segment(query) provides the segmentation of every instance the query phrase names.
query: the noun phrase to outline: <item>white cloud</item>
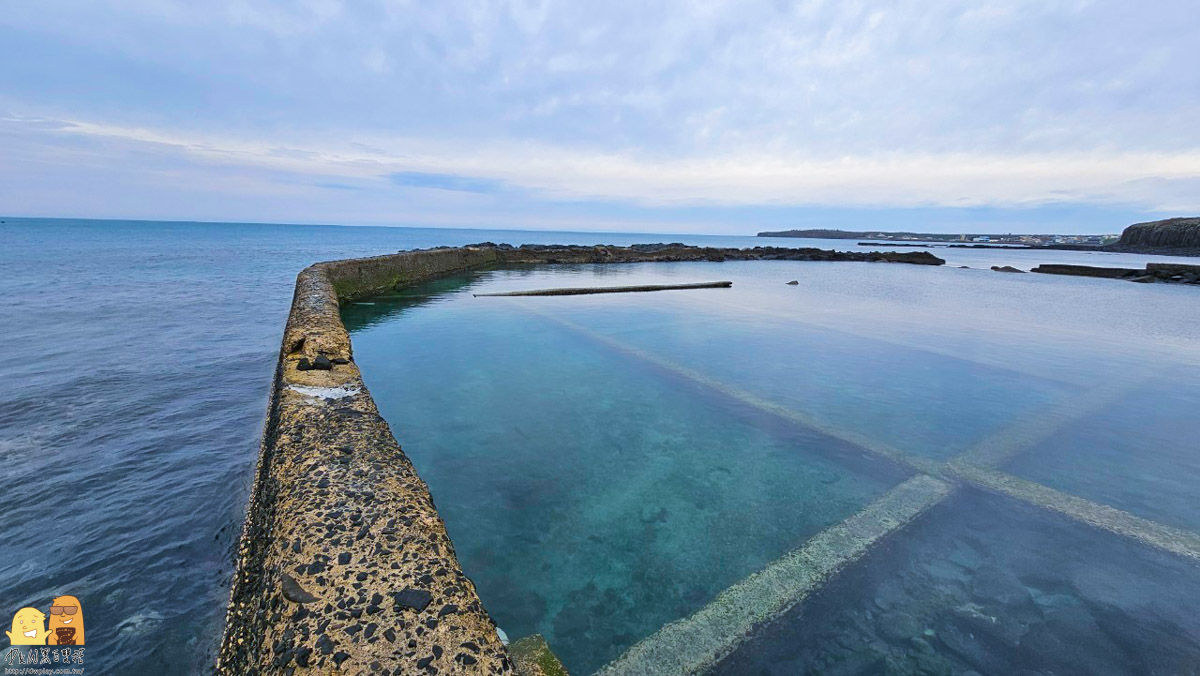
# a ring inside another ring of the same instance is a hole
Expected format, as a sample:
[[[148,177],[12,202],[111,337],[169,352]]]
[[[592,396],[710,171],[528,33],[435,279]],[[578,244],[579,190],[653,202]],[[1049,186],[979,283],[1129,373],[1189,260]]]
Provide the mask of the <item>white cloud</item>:
[[[424,172],[490,180],[527,191],[539,199],[624,201],[648,206],[679,205],[741,205],[942,206],[951,207],[1025,205],[1054,202],[1088,202],[1138,204],[1149,210],[1200,210],[1200,194],[1193,189],[1200,178],[1200,151],[1175,152],[1113,151],[1002,154],[898,152],[827,159],[791,154],[741,153],[713,154],[706,157],[662,158],[623,152],[587,152],[545,144],[500,141],[484,145],[384,136],[362,136],[351,139],[234,139],[182,131],[131,128],[78,121],[53,122],[10,118],[2,122],[25,130],[17,133],[49,133],[110,141],[103,152],[130,152],[138,144],[212,165],[256,167],[295,175],[387,183],[387,175],[398,172]]]
[[[386,174],[406,171],[457,175],[502,182],[538,200],[602,199],[649,205],[1019,206],[1049,202],[1135,205],[1148,209],[1200,209],[1200,70],[1191,66],[1200,34],[1193,0],[1164,0],[1151,8],[1117,0],[902,0],[888,4],[853,0],[572,3],[528,0],[445,3],[251,0],[80,2],[16,3],[0,15],[0,108],[14,111],[22,161],[53,164],[67,154],[85,164],[153,165],[151,154],[231,171],[265,171],[387,188]],[[76,121],[58,132],[32,123],[37,116]],[[63,137],[102,143],[64,149]]]

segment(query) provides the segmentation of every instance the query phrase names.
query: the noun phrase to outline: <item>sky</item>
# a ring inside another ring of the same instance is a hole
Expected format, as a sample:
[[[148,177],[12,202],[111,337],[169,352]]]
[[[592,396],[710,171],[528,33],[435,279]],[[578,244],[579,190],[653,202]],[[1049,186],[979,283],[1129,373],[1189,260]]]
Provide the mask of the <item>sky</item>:
[[[0,15],[0,215],[736,234],[792,228],[911,230],[938,232],[1118,232],[1131,222],[1200,213],[1200,21],[1195,0],[823,1],[564,2],[261,0],[42,0],[6,3]]]

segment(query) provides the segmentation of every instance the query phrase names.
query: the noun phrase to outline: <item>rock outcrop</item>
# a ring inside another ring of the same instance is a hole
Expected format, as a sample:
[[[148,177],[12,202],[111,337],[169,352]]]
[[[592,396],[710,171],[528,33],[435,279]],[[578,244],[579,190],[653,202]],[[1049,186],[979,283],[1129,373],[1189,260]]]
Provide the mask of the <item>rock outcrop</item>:
[[[1115,244],[1105,247],[1105,250],[1138,253],[1173,255],[1200,256],[1200,217],[1182,217],[1130,225],[1123,232],[1119,241]]]
[[[1118,243],[1124,246],[1156,247],[1169,248],[1191,248],[1200,249],[1200,217],[1176,218],[1158,221],[1134,224],[1125,229]]]

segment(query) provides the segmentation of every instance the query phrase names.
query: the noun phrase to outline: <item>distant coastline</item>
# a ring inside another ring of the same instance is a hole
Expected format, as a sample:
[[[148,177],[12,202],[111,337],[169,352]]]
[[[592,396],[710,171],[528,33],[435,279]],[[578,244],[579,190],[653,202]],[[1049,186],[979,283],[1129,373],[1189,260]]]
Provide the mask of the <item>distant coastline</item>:
[[[1030,234],[929,233],[872,231],[847,231],[835,229],[798,229],[782,231],[767,231],[756,233],[760,237],[873,240],[858,242],[862,246],[872,246],[884,243],[894,246],[906,246],[919,247],[923,244],[961,248],[987,248],[995,246],[1047,249],[1134,253],[1154,255],[1200,256],[1200,217],[1180,217],[1129,225],[1119,236],[1108,234],[1078,235]]]

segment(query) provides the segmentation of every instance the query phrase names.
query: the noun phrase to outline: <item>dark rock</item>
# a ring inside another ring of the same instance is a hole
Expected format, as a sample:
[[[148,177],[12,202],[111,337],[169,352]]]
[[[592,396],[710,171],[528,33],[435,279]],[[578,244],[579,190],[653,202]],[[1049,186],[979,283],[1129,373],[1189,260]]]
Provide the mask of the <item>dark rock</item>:
[[[301,371],[305,371],[312,370],[312,365],[307,357],[303,357],[298,361],[297,365],[297,369]]]
[[[451,614],[455,614],[459,612],[458,606],[454,604],[447,604],[439,611],[438,616],[439,618]]]
[[[323,355],[318,355],[312,362],[311,366],[313,370],[332,370],[333,364],[327,356]]]
[[[340,667],[343,662],[350,657],[349,653],[342,651],[338,651],[332,658],[335,664]]]
[[[1020,641],[1020,649],[1029,663],[1048,666],[1062,673],[1074,672],[1091,674],[1108,673],[1134,673],[1140,671],[1129,659],[1116,642],[1105,634],[1087,610],[1079,605],[1063,607],[1052,613],[1045,624],[1034,628]]]
[[[1003,643],[996,641],[987,635],[974,633],[971,627],[962,626],[955,618],[951,617],[938,628],[937,640],[946,648],[973,667],[985,673],[1008,674],[1016,668],[1012,661],[1013,655],[1011,648]]]
[[[995,642],[1002,644],[1011,649],[1016,647],[1026,632],[1026,627],[1016,618],[1004,613],[993,615],[986,614],[977,606],[973,604],[968,604],[951,609],[953,620],[958,627],[966,631],[973,636],[987,636]]]
[[[418,611],[422,611],[428,606],[432,599],[432,594],[428,591],[409,587],[399,592],[392,593],[396,605]]]
[[[899,643],[921,635],[921,629],[916,620],[909,614],[902,612],[886,612],[879,615],[876,620],[879,633],[890,641]]]
[[[434,659],[433,655],[419,659],[416,663],[417,669],[424,669],[430,665]]]
[[[1182,217],[1130,225],[1124,230],[1118,243],[1120,247],[1139,248],[1158,248],[1167,249],[1171,248],[1190,249],[1200,248],[1200,217]]]
[[[303,668],[308,666],[309,656],[313,650],[304,645],[295,650],[295,660],[298,665]]]
[[[394,643],[396,639],[396,635],[394,630],[391,628],[387,628],[383,633],[384,638],[390,642]]]
[[[334,644],[328,635],[321,635],[315,643],[315,647],[323,654],[327,655],[333,653]]]
[[[346,565],[350,562],[351,558],[351,554],[348,552],[343,552],[338,555],[338,564],[342,565]]]
[[[1028,604],[1032,604],[1032,597],[1028,590],[1013,573],[1005,569],[994,566],[984,566],[978,570],[971,582],[971,592],[980,601],[995,603],[1008,607]]]
[[[298,604],[310,603],[318,601],[318,598],[301,587],[295,579],[284,572],[281,576],[281,587],[284,598]]]
[[[991,266],[991,270],[1009,273],[1024,273],[1025,271],[1016,268],[1011,266],[1005,265],[1007,266]]]
[[[792,280],[786,283],[788,285],[797,285],[799,284],[798,280]]]
[[[1120,279],[1145,273],[1141,270],[1126,268],[1116,268],[1061,264],[1043,264],[1033,268],[1032,272],[1037,273],[1082,276]]]
[[[1200,265],[1169,263],[1148,263],[1146,266],[1146,272],[1157,275],[1200,275]]]

